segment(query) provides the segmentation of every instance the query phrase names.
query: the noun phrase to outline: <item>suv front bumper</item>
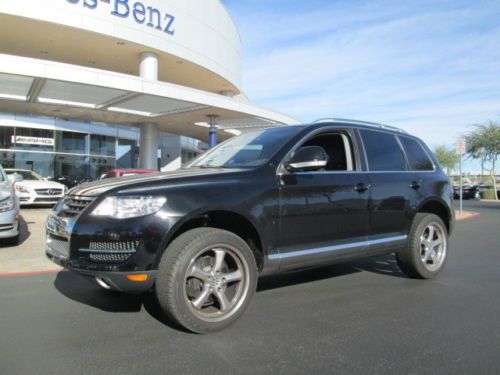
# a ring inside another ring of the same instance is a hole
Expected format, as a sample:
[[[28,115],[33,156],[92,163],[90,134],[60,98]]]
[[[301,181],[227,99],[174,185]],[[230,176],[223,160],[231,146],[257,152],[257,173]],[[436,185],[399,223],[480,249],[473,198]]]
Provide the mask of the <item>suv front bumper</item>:
[[[103,265],[94,265],[91,267],[86,264],[81,264],[78,260],[70,258],[71,250],[71,239],[76,221],[74,218],[65,218],[59,217],[52,211],[48,217],[46,225],[46,256],[53,262],[71,271],[76,272],[84,276],[93,277],[103,288],[122,292],[133,293],[141,293],[149,290],[153,287],[156,277],[157,270],[145,271],[109,271],[109,266]],[[139,281],[130,280],[139,275],[144,276],[145,280]]]

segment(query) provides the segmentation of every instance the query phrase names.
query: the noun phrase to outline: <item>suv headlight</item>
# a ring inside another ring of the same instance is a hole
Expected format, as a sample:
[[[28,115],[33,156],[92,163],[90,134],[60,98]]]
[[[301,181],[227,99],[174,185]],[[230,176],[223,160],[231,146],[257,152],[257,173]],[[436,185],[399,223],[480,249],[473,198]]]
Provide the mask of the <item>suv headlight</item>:
[[[0,212],[4,212],[12,210],[14,207],[14,199],[10,196],[0,201]]]
[[[117,197],[106,197],[94,210],[91,215],[96,216],[106,216],[121,219],[140,217],[156,213],[164,206],[167,201],[167,198],[154,196],[135,196]]]
[[[31,192],[29,188],[25,186],[18,184],[16,184],[15,187],[16,191],[20,192],[21,193],[29,193]]]

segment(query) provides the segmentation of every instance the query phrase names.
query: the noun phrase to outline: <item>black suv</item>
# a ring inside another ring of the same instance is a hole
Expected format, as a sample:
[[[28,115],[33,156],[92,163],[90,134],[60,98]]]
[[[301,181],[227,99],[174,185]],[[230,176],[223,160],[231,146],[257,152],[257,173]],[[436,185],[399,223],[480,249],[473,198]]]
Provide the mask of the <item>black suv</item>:
[[[394,253],[401,269],[410,277],[427,279],[433,277],[443,268],[448,252],[448,237],[453,225],[452,186],[424,142],[400,130],[382,125],[344,120],[328,120],[306,126],[287,126],[249,132],[229,140],[209,151],[179,171],[107,180],[75,187],[56,206],[47,219],[47,254],[50,259],[72,271],[95,278],[103,288],[126,292],[142,292],[154,290],[160,304],[169,317],[190,331],[205,333],[222,329],[240,317],[252,299],[260,275],[351,260],[355,258]]]

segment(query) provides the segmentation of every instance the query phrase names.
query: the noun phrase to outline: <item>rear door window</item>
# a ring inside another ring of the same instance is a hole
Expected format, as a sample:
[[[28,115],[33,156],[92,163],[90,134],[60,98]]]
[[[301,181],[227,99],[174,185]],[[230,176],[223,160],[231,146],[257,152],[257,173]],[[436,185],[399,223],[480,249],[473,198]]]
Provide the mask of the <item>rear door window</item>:
[[[412,170],[417,171],[432,171],[434,168],[433,162],[431,160],[421,144],[416,140],[411,138],[405,137],[400,137],[400,140],[406,152],[406,154]]]
[[[395,135],[390,133],[367,130],[360,130],[367,158],[370,171],[384,171],[388,172],[407,171],[407,166],[406,159],[398,141]]]

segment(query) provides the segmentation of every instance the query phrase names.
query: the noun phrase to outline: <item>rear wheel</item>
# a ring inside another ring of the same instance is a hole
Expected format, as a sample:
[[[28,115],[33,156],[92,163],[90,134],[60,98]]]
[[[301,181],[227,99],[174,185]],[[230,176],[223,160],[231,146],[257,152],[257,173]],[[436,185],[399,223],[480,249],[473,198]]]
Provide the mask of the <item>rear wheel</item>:
[[[163,309],[171,319],[188,330],[199,333],[207,333],[221,330],[236,321],[243,313],[249,304],[256,289],[257,277],[257,268],[254,255],[246,242],[234,234],[224,230],[212,228],[198,228],[189,231],[178,237],[166,250],[160,263],[156,286],[157,297]]]
[[[403,272],[409,276],[414,278],[429,279],[435,277],[443,268],[447,258],[448,252],[448,233],[446,227],[441,218],[436,215],[427,213],[418,213],[415,217],[410,233],[409,240],[407,246],[396,253],[396,257],[398,264]]]

